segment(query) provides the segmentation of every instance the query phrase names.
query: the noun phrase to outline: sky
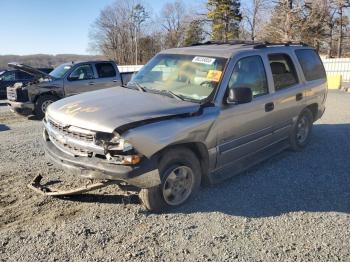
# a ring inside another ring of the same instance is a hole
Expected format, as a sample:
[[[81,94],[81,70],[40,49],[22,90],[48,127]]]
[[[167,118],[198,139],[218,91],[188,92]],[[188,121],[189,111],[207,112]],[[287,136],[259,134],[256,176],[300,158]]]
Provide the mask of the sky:
[[[0,19],[0,55],[11,54],[19,55],[38,54],[88,54],[89,30],[91,25],[96,19],[103,8],[116,0],[0,0],[0,8],[1,12]],[[145,4],[149,6],[155,14],[159,13],[163,5],[170,0],[144,0]],[[184,3],[199,3],[201,0],[184,1]]]

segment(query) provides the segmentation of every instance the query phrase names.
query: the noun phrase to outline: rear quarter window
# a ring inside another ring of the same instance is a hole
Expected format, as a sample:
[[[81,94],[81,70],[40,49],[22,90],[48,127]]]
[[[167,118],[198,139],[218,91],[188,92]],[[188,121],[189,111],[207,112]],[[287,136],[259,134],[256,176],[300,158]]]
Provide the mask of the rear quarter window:
[[[324,67],[320,58],[316,52],[315,50],[308,50],[304,49],[306,50],[296,50],[295,52],[299,62],[301,66],[306,80],[309,81],[326,78],[326,75]]]
[[[98,75],[99,78],[104,78],[115,77],[116,75],[116,71],[114,67],[111,63],[96,63],[96,68]]]

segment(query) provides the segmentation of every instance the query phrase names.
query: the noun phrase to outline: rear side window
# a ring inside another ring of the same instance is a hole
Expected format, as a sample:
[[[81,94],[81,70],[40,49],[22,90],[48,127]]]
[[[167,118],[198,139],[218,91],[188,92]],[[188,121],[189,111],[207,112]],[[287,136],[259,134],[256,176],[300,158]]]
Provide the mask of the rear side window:
[[[326,75],[325,70],[321,61],[315,50],[309,50],[305,49],[303,50],[296,50],[295,52],[299,62],[301,66],[306,80],[309,81],[326,78]]]
[[[114,77],[116,76],[116,71],[114,67],[111,63],[96,63],[96,68],[98,75],[99,78],[103,78]]]
[[[270,64],[274,82],[276,92],[277,91],[286,88],[290,87],[298,83],[298,79],[296,71],[293,63],[291,59],[288,55],[284,54],[272,54],[268,56]]]
[[[237,62],[235,66],[231,77],[229,83],[229,88],[246,87],[251,89],[254,97],[264,95],[268,93],[268,87],[266,74],[264,65],[260,56],[251,56],[243,58]]]

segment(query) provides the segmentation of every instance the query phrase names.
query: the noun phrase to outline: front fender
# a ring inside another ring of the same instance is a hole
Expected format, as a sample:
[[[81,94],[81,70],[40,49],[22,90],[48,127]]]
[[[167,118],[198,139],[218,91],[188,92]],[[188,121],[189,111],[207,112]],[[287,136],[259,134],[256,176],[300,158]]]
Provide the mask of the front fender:
[[[123,136],[126,140],[130,142],[137,151],[148,158],[168,146],[185,143],[198,142],[204,143],[209,148],[215,146],[216,140],[216,134],[211,133],[211,128],[215,121],[219,113],[219,109],[215,107],[208,107],[203,109],[202,114],[193,116],[174,118],[153,123],[131,129],[125,132]]]

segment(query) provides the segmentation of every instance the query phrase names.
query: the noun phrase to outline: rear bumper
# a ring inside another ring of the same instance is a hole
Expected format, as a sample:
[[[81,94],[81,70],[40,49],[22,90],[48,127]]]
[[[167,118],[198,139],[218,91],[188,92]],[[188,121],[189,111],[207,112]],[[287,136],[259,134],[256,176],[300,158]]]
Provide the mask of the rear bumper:
[[[25,115],[29,115],[33,113],[34,109],[34,104],[30,102],[19,102],[8,100],[7,102],[9,106],[10,106],[12,110],[18,113]]]
[[[43,142],[46,155],[50,160],[60,167],[66,170],[70,173],[86,178],[91,179],[107,180],[122,181],[134,186],[141,188],[148,188],[156,186],[161,183],[156,161],[151,159],[143,159],[139,165],[135,166],[130,166],[118,165],[110,163],[107,160],[99,159],[95,157],[87,158],[89,157],[76,157],[66,154],[60,150],[50,141],[45,141]]]

